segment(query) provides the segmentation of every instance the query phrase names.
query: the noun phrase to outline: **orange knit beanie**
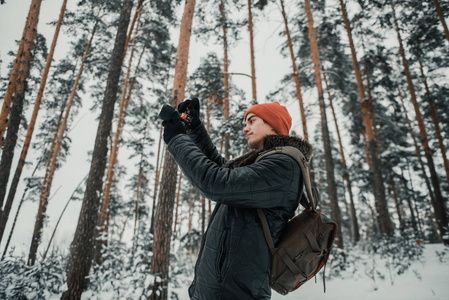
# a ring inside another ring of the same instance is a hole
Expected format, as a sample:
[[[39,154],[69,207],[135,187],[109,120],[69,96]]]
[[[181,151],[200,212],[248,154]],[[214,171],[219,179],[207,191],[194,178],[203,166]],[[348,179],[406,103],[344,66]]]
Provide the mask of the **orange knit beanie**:
[[[277,134],[282,135],[288,135],[292,124],[292,119],[286,107],[281,105],[277,101],[272,103],[256,104],[249,109],[244,116],[244,120],[246,121],[246,118],[249,113],[253,113],[260,117],[267,123],[275,130]]]

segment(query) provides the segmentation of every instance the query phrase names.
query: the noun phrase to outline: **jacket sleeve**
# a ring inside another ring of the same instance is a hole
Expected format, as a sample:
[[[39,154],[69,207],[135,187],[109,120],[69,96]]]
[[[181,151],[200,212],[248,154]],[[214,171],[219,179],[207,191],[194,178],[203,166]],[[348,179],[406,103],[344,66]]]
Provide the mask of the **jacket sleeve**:
[[[221,166],[226,163],[226,159],[219,154],[214,144],[213,144],[207,131],[202,123],[196,128],[187,132],[189,137],[191,138],[194,143],[208,158],[216,163]]]
[[[190,182],[207,198],[213,201],[231,206],[251,208],[271,208],[285,206],[285,200],[298,199],[298,189],[290,187],[293,184],[299,185],[300,167],[293,159],[286,155],[282,154],[273,154],[262,159],[258,162],[251,165],[233,169],[223,168],[213,161],[204,155],[186,135],[182,134],[174,137],[168,145],[168,149]]]

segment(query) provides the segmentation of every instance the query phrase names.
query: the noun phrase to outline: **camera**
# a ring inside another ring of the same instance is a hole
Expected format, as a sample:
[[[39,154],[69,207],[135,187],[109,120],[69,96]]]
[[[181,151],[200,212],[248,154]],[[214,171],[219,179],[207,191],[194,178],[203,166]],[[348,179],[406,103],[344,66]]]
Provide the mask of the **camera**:
[[[174,111],[175,113],[179,115],[179,113],[176,109],[169,105],[165,104],[164,104],[159,114],[159,118],[160,118],[165,121],[168,121],[172,119]],[[183,113],[179,116],[181,120],[187,123],[188,123],[191,121],[192,117],[191,117],[189,109],[187,108],[186,112]]]

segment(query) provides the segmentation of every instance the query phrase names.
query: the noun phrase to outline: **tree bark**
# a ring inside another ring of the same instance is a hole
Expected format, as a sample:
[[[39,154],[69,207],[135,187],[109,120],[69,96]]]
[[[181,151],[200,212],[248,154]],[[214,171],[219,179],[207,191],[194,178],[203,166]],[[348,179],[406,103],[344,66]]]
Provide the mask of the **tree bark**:
[[[343,238],[341,230],[341,223],[340,210],[338,204],[337,189],[335,181],[334,168],[334,164],[332,155],[329,130],[327,124],[327,120],[321,78],[321,74],[318,47],[315,32],[313,25],[313,17],[309,0],[305,0],[305,5],[308,22],[309,35],[310,39],[312,56],[314,64],[315,77],[318,93],[321,118],[321,123],[322,137],[324,149],[324,153],[326,173],[327,187],[331,210],[331,217],[338,225],[336,240],[336,245],[341,249],[343,249]]]
[[[156,207],[156,201],[158,194],[158,189],[160,184],[159,181],[161,170],[162,163],[164,160],[164,156],[160,159],[159,159],[161,151],[162,140],[163,136],[163,128],[161,125],[160,130],[159,143],[158,148],[157,161],[155,173],[155,180],[153,198],[152,212],[151,216],[150,227],[150,233],[154,235],[154,219]],[[163,149],[162,152],[163,150],[165,154],[165,152]]]
[[[252,5],[251,0],[248,0],[248,22],[250,37],[250,46],[251,68],[252,90],[252,97],[253,95],[252,104],[253,105],[257,104],[257,99],[256,80],[255,65],[254,44],[253,22],[252,19],[252,11],[251,7]]]
[[[97,132],[87,184],[80,215],[74,238],[70,248],[70,255],[67,270],[67,282],[68,290],[62,294],[62,299],[80,299],[82,293],[86,288],[88,284],[88,280],[86,277],[89,273],[95,251],[95,245],[96,227],[98,223],[98,213],[100,202],[108,148],[107,144],[113,116],[122,64],[125,45],[132,6],[132,0],[125,0],[122,5],[120,17],[109,69],[109,73]]]
[[[9,83],[7,87],[2,108],[0,115],[0,149],[3,145],[3,138],[8,126],[8,117],[11,111],[11,104],[13,100],[14,93],[24,93],[24,84],[28,76],[30,63],[33,58],[34,43],[37,33],[37,28],[42,0],[32,0],[28,14],[27,19],[14,64],[10,76]],[[3,205],[3,198],[1,198],[0,205],[0,209]]]
[[[55,32],[49,54],[47,60],[45,68],[42,76],[40,86],[32,115],[23,147],[22,151],[9,192],[8,198],[14,199],[14,198],[26,159],[34,130],[37,117],[40,107],[49,72],[53,59],[54,52],[58,38],[60,30],[61,25],[66,11],[67,0],[64,0],[61,9],[58,21],[56,27]],[[35,260],[35,252],[31,262],[29,257],[28,263],[33,265]]]
[[[293,45],[288,25],[288,19],[286,14],[283,0],[280,0],[282,16],[284,21],[288,45],[292,62],[292,67],[293,71],[292,75],[295,83],[296,90],[296,94],[299,104],[301,116],[302,126],[305,140],[308,140],[308,134],[307,123],[306,118],[301,89],[301,86],[299,78],[298,69],[296,64],[296,60],[293,48]]]
[[[175,215],[174,228],[174,232],[177,232],[178,217],[179,211],[179,206],[180,196],[182,177],[183,172],[180,172],[179,177],[177,190],[176,197],[176,202]]]
[[[224,69],[223,79],[224,81],[224,117],[226,122],[230,121],[229,90],[229,69],[228,52],[227,29],[227,20],[226,18],[224,2],[221,0],[220,7],[220,11],[222,19],[223,40],[224,56],[224,63],[223,61]],[[224,155],[226,159],[230,159],[230,133],[225,133],[224,140]]]
[[[110,154],[107,173],[107,177],[104,189],[105,189],[99,219],[99,236],[106,235],[108,234],[109,222],[109,214],[110,194],[114,178],[118,154],[121,135],[124,127],[127,110],[131,96],[135,81],[135,77],[131,80],[131,84],[129,84],[132,62],[134,55],[136,36],[134,36],[129,59],[127,72],[122,90],[119,113],[117,123],[117,127],[112,148]],[[95,260],[97,264],[101,264],[101,253],[103,248],[106,247],[107,241],[108,240],[104,239],[98,241],[97,250]],[[143,55],[145,51],[144,47],[135,68],[135,73],[137,73]],[[138,25],[137,23],[136,33],[138,29]],[[136,15],[138,14],[139,10],[137,10]],[[128,83],[130,88],[128,90]]]
[[[353,197],[352,186],[347,166],[342,141],[333,103],[332,95],[331,95],[329,87],[327,83],[326,76],[325,72],[323,72],[323,77],[328,93],[329,102],[333,116],[339,143],[340,151],[341,156],[344,169],[344,173],[343,177],[347,185],[350,203],[350,207],[351,221],[352,225],[354,242],[357,243],[360,239],[360,232],[355,207],[354,201]]]
[[[369,157],[368,162],[372,161],[370,167],[374,175],[373,190],[376,203],[376,209],[379,216],[379,228],[381,233],[389,237],[393,236],[393,226],[388,209],[385,193],[385,188],[383,184],[382,169],[382,164],[379,153],[378,145],[375,138],[375,127],[373,123],[374,117],[373,113],[372,102],[365,100],[365,91],[353,40],[352,37],[351,27],[347,16],[346,7],[343,0],[340,0],[340,4],[343,18],[347,32],[353,65],[356,78],[359,96],[362,108],[362,113],[366,132],[365,136],[366,140],[365,144],[367,145]]]
[[[0,114],[0,148],[4,146],[2,153],[0,168],[0,224],[0,242],[1,240],[12,203],[6,203],[3,207],[15,149],[23,107],[23,102],[27,85],[27,79],[29,75],[31,62],[33,58],[34,43],[37,33],[37,27],[41,3],[41,0],[34,0],[31,4],[26,24],[13,69],[10,76],[10,82],[7,88],[3,104],[2,112]],[[3,139],[7,127],[9,127],[5,141]]]
[[[14,154],[14,149],[18,138],[17,133],[19,129],[20,122],[23,106],[24,90],[23,93],[17,93],[14,95],[13,104],[11,111],[11,117],[5,142],[2,154],[2,159],[0,165],[0,182],[3,184],[0,188],[0,195],[2,200],[4,199],[6,192],[6,187],[9,179],[10,171]],[[6,226],[12,206],[14,198],[9,195],[3,208],[0,205],[0,242],[1,242]]]
[[[166,149],[165,161],[163,170],[161,186],[155,218],[153,258],[151,269],[151,274],[156,275],[151,294],[149,300],[167,300],[168,294],[169,262],[170,252],[170,243],[172,234],[173,214],[177,173],[177,166],[175,161]],[[170,105],[175,106],[184,99],[186,82],[189,50],[191,31],[195,6],[195,0],[186,0],[180,31],[180,38],[178,46],[173,87]]]
[[[403,65],[412,102],[415,110],[416,118],[418,122],[420,133],[421,142],[424,149],[428,167],[431,175],[431,179],[433,187],[437,209],[435,209],[435,215],[440,233],[440,235],[443,239],[443,244],[449,244],[449,238],[445,239],[447,230],[448,222],[444,198],[442,196],[440,186],[433,159],[433,153],[429,146],[427,134],[416,95],[414,86],[409,68],[408,61],[405,56],[405,51],[403,45],[399,27],[395,12],[395,7],[394,2],[390,0],[394,25],[397,35],[399,46],[399,50]]]
[[[48,199],[50,195],[54,174],[56,170],[59,153],[62,145],[62,141],[66,130],[67,124],[70,114],[70,112],[84,68],[84,64],[92,44],[92,41],[96,31],[96,23],[90,39],[83,56],[81,65],[74,83],[72,89],[66,108],[66,113],[58,130],[58,136],[55,141],[54,148],[49,158],[43,184],[42,185],[38,209],[29,253],[28,262],[29,265],[34,265],[35,260],[38,247],[40,243],[45,216],[48,205]]]

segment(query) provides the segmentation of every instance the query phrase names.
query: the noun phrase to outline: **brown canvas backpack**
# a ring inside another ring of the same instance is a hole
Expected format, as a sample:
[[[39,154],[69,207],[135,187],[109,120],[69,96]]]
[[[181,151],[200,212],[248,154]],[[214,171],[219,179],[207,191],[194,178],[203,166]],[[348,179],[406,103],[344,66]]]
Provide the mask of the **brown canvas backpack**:
[[[304,184],[306,190],[307,198],[302,197],[300,203],[304,206],[305,210],[288,221],[285,231],[275,248],[265,215],[261,209],[257,209],[258,215],[262,223],[264,234],[272,255],[271,278],[271,287],[280,294],[285,295],[297,289],[308,280],[314,277],[327,262],[337,231],[337,224],[316,210],[318,204],[319,198],[318,192],[311,187],[311,182],[308,168],[307,161],[301,152],[295,147],[286,146],[284,147],[277,147],[265,153],[258,157],[257,161],[268,155],[281,153],[293,157],[301,167]]]

